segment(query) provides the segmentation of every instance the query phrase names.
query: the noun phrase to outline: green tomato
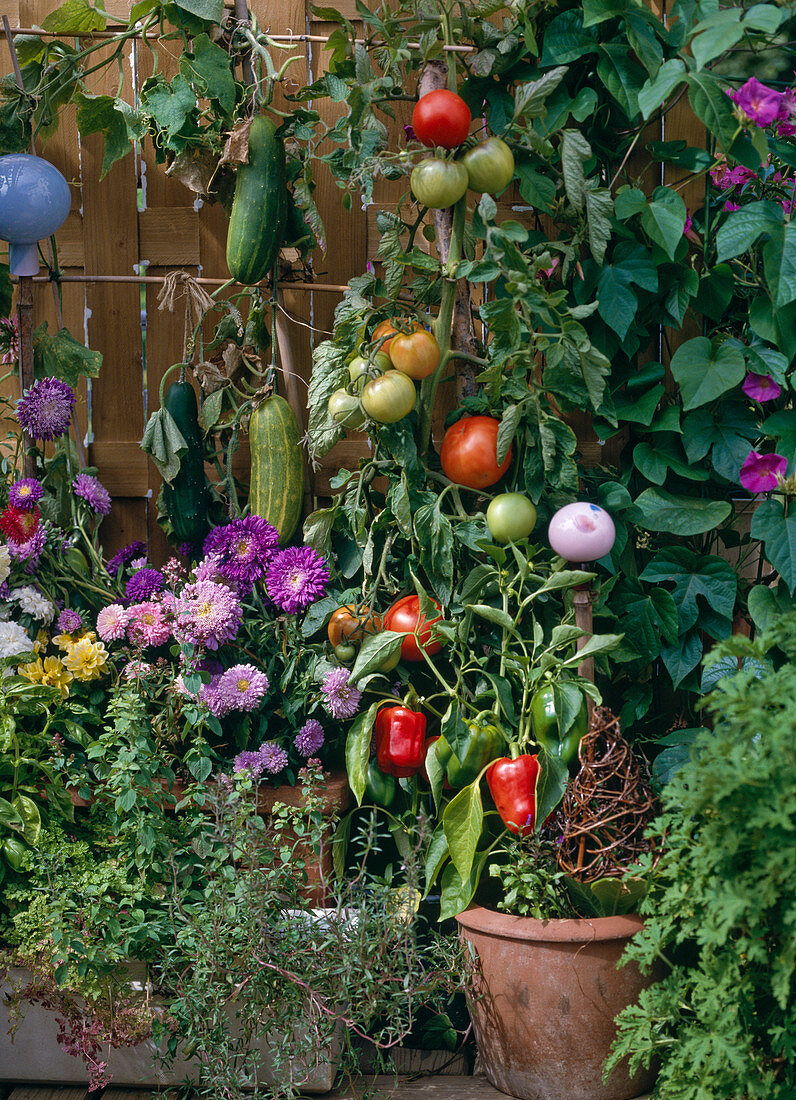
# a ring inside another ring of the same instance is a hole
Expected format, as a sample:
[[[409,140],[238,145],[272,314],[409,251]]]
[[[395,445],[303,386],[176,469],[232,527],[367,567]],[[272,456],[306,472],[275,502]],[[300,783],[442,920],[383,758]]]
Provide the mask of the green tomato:
[[[353,382],[375,371],[382,375],[393,366],[389,355],[382,351],[373,354],[372,361],[361,355],[355,356],[348,365],[349,379]]]
[[[363,412],[358,398],[341,388],[333,392],[328,401],[328,410],[332,419],[348,428],[357,429],[362,428],[366,418]]]
[[[535,527],[537,514],[533,503],[523,494],[513,492],[499,494],[490,501],[486,514],[487,525],[492,538],[499,542],[517,541],[528,537]]]
[[[461,163],[467,168],[470,189],[481,193],[498,194],[506,188],[513,178],[515,165],[513,153],[506,143],[496,137],[492,137],[467,151],[461,159]]]
[[[465,194],[468,184],[468,172],[464,165],[460,162],[435,158],[426,158],[415,167],[411,175],[410,184],[413,195],[422,204],[431,209],[442,209],[452,206]]]
[[[355,646],[349,643],[342,642],[334,648],[334,657],[343,664],[348,664],[354,660],[358,651]]]
[[[414,407],[416,399],[416,391],[414,383],[408,376],[396,370],[390,370],[384,374],[367,382],[362,390],[361,403],[367,414],[377,423],[394,423],[406,416]]]

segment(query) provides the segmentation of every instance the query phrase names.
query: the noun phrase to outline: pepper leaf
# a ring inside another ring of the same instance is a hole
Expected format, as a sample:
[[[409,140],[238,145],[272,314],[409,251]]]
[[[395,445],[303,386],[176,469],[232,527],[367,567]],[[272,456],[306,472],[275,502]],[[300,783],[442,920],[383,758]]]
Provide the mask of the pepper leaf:
[[[380,703],[376,700],[367,711],[359,714],[350,727],[346,741],[345,756],[349,785],[360,806],[365,790],[368,765],[369,761],[372,730]]]
[[[442,820],[445,834],[454,866],[462,880],[467,880],[471,873],[478,841],[481,835],[483,820],[483,806],[479,781],[475,781],[458,792],[444,810]]]

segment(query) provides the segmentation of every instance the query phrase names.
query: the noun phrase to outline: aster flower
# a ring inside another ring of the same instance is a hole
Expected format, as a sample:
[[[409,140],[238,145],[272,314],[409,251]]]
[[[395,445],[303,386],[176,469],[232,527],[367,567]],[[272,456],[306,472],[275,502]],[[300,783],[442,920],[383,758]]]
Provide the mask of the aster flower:
[[[247,751],[243,751],[236,756],[233,761],[233,771],[238,774],[245,771],[249,772],[253,778],[259,778],[265,768],[265,763],[258,752]]]
[[[46,544],[46,536],[43,528],[39,527],[26,541],[17,541],[9,536],[7,546],[13,561],[26,563],[25,572],[30,573],[34,572]]]
[[[270,563],[266,577],[266,584],[269,596],[275,605],[288,613],[293,614],[324,596],[329,578],[329,568],[324,559],[312,548],[305,546],[290,547],[275,554]]]
[[[68,431],[75,400],[74,392],[67,384],[53,377],[47,377],[37,382],[24,392],[17,405],[17,417],[24,430],[34,439],[52,440],[64,434]]]
[[[769,491],[777,487],[780,477],[784,476],[787,469],[787,459],[777,454],[761,454],[752,450],[742,464],[740,471],[740,481],[743,487],[754,494]]]
[[[239,664],[231,667],[219,677],[218,689],[219,693],[226,697],[231,710],[252,711],[256,710],[269,687],[268,677],[250,664]]]
[[[741,388],[748,397],[761,403],[777,399],[781,393],[781,388],[770,375],[761,375],[749,373],[743,383]]]
[[[294,740],[294,745],[297,751],[303,756],[309,758],[324,744],[325,736],[321,723],[315,719],[309,719],[299,731]]]
[[[353,717],[357,712],[362,696],[361,692],[349,684],[350,669],[339,667],[330,670],[324,677],[321,689],[323,705],[329,714],[336,719],[345,719]]]
[[[57,629],[60,633],[73,634],[80,630],[82,623],[81,615],[75,610],[68,608],[64,608],[59,614],[56,625]]]
[[[206,580],[184,586],[175,603],[175,635],[178,640],[216,650],[222,642],[234,640],[242,620],[242,608],[238,599],[228,586]]]
[[[18,622],[0,622],[0,658],[12,657],[19,654],[31,652],[33,648],[33,643],[24,628]]]
[[[144,555],[130,561],[130,570],[133,572],[137,572],[148,567],[148,558]]]
[[[216,566],[220,575],[239,584],[243,583],[249,588],[263,577],[269,562],[278,546],[279,535],[276,529],[260,516],[252,515],[235,520],[225,526],[214,528],[205,539],[202,553],[216,555]]]
[[[43,485],[35,478],[27,478],[16,481],[9,489],[9,503],[13,508],[23,511],[31,511],[44,494]]]
[[[85,473],[79,473],[71,485],[75,494],[85,500],[95,514],[108,515],[111,509],[111,499],[110,495],[97,478]]]
[[[171,637],[172,631],[171,624],[167,621],[163,607],[155,601],[145,601],[130,606],[128,610],[129,616],[127,628],[127,635],[130,642],[137,646],[157,646],[165,644]]]
[[[270,774],[274,775],[280,772],[287,766],[288,760],[288,756],[286,751],[274,741],[265,741],[260,747],[257,754],[262,762],[263,769]]]
[[[782,104],[783,94],[765,86],[753,76],[748,79],[731,97],[737,106],[750,121],[763,128],[771,125],[780,115]]]
[[[11,554],[7,546],[0,544],[0,585],[5,585],[11,569]]]
[[[125,597],[131,603],[138,603],[148,600],[153,596],[163,591],[165,587],[165,578],[158,570],[143,568],[134,573],[128,580],[125,587]]]
[[[113,576],[116,576],[120,570],[130,561],[139,556],[146,550],[145,544],[139,540],[135,541],[117,551],[107,563],[107,572]]]
[[[45,597],[33,586],[25,586],[11,591],[8,598],[18,603],[22,611],[38,621],[46,624],[51,622],[55,614],[55,607],[51,601]]]
[[[35,505],[31,508],[19,508],[12,504],[0,514],[0,529],[9,539],[21,544],[28,541],[39,528],[40,518],[40,511]]]
[[[199,692],[198,698],[200,702],[204,703],[212,714],[216,717],[223,717],[230,713],[232,708],[226,694],[220,690],[220,675],[211,676],[209,683],[203,685]]]
[[[130,616],[130,612],[120,604],[114,603],[102,609],[98,614],[96,627],[99,637],[105,642],[120,640],[125,637]]]

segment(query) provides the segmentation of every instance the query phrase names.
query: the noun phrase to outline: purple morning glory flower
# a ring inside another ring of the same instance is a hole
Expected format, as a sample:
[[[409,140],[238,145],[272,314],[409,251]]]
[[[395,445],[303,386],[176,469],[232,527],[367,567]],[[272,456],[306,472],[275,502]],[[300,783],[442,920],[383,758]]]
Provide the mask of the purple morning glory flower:
[[[85,473],[79,473],[73,482],[72,487],[75,494],[85,500],[91,509],[97,514],[108,515],[111,509],[111,499],[110,495],[97,478]]]
[[[9,504],[18,509],[28,511],[32,510],[44,494],[43,485],[35,478],[27,478],[16,481],[9,489]]]
[[[75,400],[74,392],[67,384],[53,377],[47,377],[37,382],[24,392],[17,405],[17,417],[24,430],[34,439],[53,440],[68,431]]]
[[[761,403],[777,399],[781,393],[781,388],[770,375],[761,375],[749,373],[743,383],[741,388],[748,397]]]
[[[774,453],[762,454],[751,450],[741,467],[740,474],[740,481],[743,487],[754,494],[769,491],[777,487],[780,477],[785,475],[787,468],[787,458]]]
[[[326,561],[309,546],[290,547],[275,554],[268,568],[266,583],[269,596],[275,605],[288,613],[293,614],[324,596],[330,573]]]
[[[753,76],[748,79],[731,97],[735,103],[751,121],[760,127],[768,127],[780,116],[783,94],[764,85]]]

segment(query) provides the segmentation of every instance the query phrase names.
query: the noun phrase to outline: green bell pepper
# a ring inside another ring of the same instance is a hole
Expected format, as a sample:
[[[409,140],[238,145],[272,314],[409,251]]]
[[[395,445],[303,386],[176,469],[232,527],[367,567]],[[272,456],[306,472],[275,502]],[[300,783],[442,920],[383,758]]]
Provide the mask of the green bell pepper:
[[[398,787],[396,778],[381,771],[374,756],[369,763],[366,777],[365,794],[367,800],[383,808],[390,808],[394,803]]]
[[[582,697],[581,705],[571,726],[562,735],[560,719],[557,709],[554,686],[551,682],[536,691],[532,699],[530,707],[531,727],[535,741],[551,755],[556,757],[567,766],[576,761],[580,741],[587,731],[589,718],[586,697]]]
[[[437,758],[446,770],[446,778],[452,788],[461,789],[473,782],[487,764],[505,752],[507,742],[502,732],[496,725],[477,719],[467,724],[468,733],[464,743],[464,750],[460,759],[444,737],[440,737],[436,747]]]

